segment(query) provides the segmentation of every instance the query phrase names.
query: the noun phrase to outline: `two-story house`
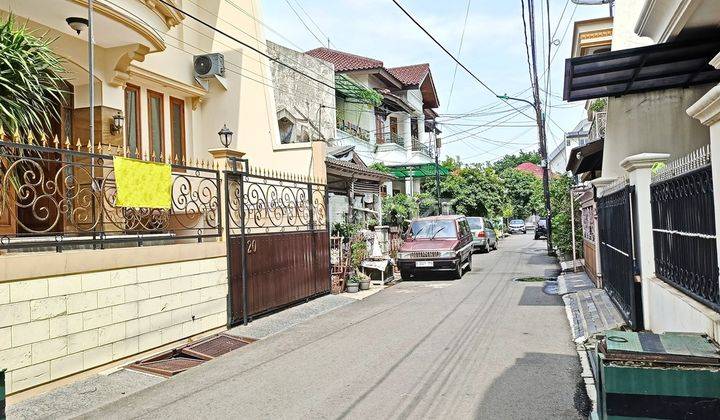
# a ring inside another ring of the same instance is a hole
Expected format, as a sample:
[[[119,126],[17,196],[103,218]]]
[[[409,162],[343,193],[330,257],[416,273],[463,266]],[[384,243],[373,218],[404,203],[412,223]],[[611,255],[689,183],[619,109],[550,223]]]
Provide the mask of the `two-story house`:
[[[326,48],[318,48],[305,53],[334,64],[336,76],[336,104],[337,136],[331,142],[333,146],[353,146],[356,153],[369,165],[379,162],[390,168],[396,180],[387,182],[387,193],[405,193],[411,195],[420,191],[420,178],[436,175],[434,157],[438,132],[434,122],[439,101],[429,64],[420,64],[398,67],[386,67],[382,61]]]

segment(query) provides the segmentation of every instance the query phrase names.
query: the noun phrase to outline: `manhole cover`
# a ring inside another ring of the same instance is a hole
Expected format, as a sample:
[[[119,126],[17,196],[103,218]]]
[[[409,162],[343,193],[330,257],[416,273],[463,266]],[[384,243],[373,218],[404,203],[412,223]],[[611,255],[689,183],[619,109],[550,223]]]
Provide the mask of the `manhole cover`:
[[[551,277],[529,276],[531,277],[521,277],[513,278],[513,281],[520,282],[536,282],[553,281],[557,281],[557,279],[553,277],[552,277]]]
[[[235,337],[223,334],[189,345],[181,350],[182,353],[188,355],[204,360],[210,360],[236,349],[240,348],[254,341],[254,340],[247,338]]]
[[[203,360],[194,359],[182,357],[173,358],[153,361],[139,362],[133,365],[128,368],[140,371],[160,375],[166,377],[171,377],[193,367],[202,364]]]

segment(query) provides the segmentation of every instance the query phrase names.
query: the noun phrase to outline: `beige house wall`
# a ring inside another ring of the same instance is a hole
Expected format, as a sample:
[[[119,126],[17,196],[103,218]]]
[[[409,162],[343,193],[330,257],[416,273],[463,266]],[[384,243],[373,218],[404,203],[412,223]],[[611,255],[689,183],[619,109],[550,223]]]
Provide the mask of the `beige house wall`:
[[[14,393],[90,369],[210,330],[225,326],[227,322],[227,296],[228,288],[225,256],[209,258],[74,274],[0,282],[0,367],[7,369],[7,393]],[[116,250],[85,252],[85,259],[97,256],[111,258]]]
[[[709,143],[710,139],[709,129],[685,113],[686,109],[704,95],[711,86],[703,85],[685,89],[679,88],[630,95],[608,99],[606,137],[603,155],[602,177],[621,177],[626,173],[620,166],[620,162],[627,157],[644,152],[659,153],[669,153],[671,160],[685,155]]]
[[[135,0],[96,0],[97,26],[95,30],[95,105],[124,110],[124,89],[126,82],[141,87],[141,135],[144,152],[149,150],[147,107],[147,89],[159,92],[164,95],[164,144],[166,152],[171,151],[169,100],[170,96],[185,100],[186,149],[189,159],[211,160],[207,149],[221,147],[217,133],[225,123],[235,134],[231,148],[242,151],[257,166],[306,176],[313,173],[315,164],[324,172],[324,160],[313,161],[311,149],[280,145],[273,93],[273,83],[269,60],[260,54],[178,13],[179,22],[167,22],[158,11],[166,6],[152,2],[141,3]],[[65,61],[69,80],[75,90],[75,109],[88,107],[87,31],[77,35],[64,22],[65,16],[87,16],[87,6],[76,0],[55,0],[50,11],[41,7],[45,0],[0,0],[0,13],[14,13],[20,21],[28,20],[28,26],[57,39],[51,46]],[[200,2],[180,2],[182,9],[262,52],[266,51],[259,0],[207,0]],[[226,73],[221,82],[213,79],[209,81],[208,91],[195,81],[193,70],[193,56],[207,53],[224,53]],[[118,40],[118,33],[128,33],[126,44]]]

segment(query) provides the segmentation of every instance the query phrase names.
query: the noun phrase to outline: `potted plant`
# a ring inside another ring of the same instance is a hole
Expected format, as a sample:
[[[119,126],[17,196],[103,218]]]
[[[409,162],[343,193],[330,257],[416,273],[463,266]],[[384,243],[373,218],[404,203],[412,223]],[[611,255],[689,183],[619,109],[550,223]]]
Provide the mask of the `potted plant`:
[[[362,272],[358,272],[356,275],[358,279],[359,285],[359,290],[368,290],[370,287],[370,277]]]
[[[354,275],[349,278],[347,283],[346,290],[349,293],[354,293],[358,292],[359,288],[359,281],[358,276]]]

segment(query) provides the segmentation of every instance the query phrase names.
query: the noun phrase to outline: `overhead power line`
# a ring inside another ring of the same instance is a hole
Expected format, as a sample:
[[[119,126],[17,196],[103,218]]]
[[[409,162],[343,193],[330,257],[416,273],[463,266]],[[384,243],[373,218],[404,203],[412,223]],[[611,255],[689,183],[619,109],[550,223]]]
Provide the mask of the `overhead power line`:
[[[326,83],[326,82],[309,75],[301,70],[289,65],[282,61],[251,45],[246,43],[222,30],[209,24],[201,19],[165,0],[157,0],[165,5],[210,29],[225,36],[230,39],[246,47],[270,60],[279,64],[309,79],[334,90],[336,86]]]
[[[411,14],[396,0],[392,0],[395,5],[417,26],[438,46],[451,58],[467,73],[483,87],[495,96],[500,96],[491,87],[476,75],[458,59],[441,43]],[[517,110],[528,118],[532,119],[532,117],[523,112],[518,110],[515,106],[508,101],[504,100],[505,103],[512,108]]]

